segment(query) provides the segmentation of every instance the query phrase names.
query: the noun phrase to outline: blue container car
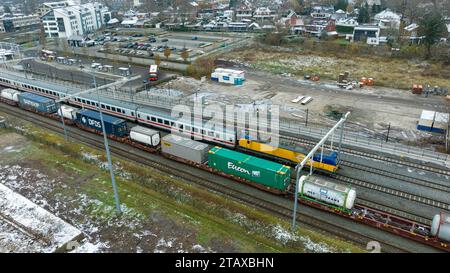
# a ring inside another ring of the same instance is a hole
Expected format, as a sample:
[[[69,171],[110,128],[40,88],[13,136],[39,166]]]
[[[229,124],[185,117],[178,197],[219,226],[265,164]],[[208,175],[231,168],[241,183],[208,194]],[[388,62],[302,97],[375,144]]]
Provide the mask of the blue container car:
[[[121,138],[127,136],[128,134],[127,124],[126,120],[114,117],[103,113],[103,122],[104,120],[106,134]],[[90,110],[82,110],[77,112],[76,119],[76,123],[83,126],[88,128],[93,129],[101,133],[103,132],[101,124],[100,113],[96,111]]]
[[[52,99],[41,96],[36,94],[30,93],[22,93],[18,95],[20,108],[21,107],[26,109],[30,109],[41,113],[50,114],[57,112],[58,108],[56,102]]]

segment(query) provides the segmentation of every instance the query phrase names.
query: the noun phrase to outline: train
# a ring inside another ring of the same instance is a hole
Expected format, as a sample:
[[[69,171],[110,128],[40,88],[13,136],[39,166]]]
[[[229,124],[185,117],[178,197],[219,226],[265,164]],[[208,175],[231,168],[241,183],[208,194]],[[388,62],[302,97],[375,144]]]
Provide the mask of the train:
[[[168,158],[203,169],[209,172],[223,176],[273,193],[286,195],[291,193],[294,179],[291,167],[283,164],[260,158],[221,146],[207,144],[187,138],[181,134],[170,134],[162,138],[159,131],[137,125],[129,129],[126,120],[107,114],[103,114],[106,133],[108,137],[153,153],[158,153]],[[299,178],[298,191],[300,200],[319,208],[334,212],[338,211],[350,218],[364,222],[361,218],[355,217],[358,210],[355,205],[357,194],[353,188],[332,182],[329,178],[312,175],[304,175]],[[56,119],[62,118],[70,124],[70,122],[81,129],[101,135],[103,130],[99,116],[99,112],[87,109],[81,109],[63,105],[57,105],[55,101],[35,94],[25,93],[17,94],[9,91],[1,93],[2,101],[10,100],[23,109]],[[435,215],[430,231],[426,234],[441,241],[450,242],[450,215],[446,214]],[[447,247],[446,243],[435,241],[442,246]],[[417,240],[408,230],[408,235]]]
[[[289,161],[292,165],[299,162],[300,158],[304,158],[306,151],[305,147],[295,147],[292,149],[285,147],[278,148],[275,152],[271,153],[262,148],[265,144],[254,140],[249,143],[244,142],[245,138],[238,138],[237,132],[236,128],[232,129],[225,127],[221,130],[215,131],[206,126],[207,121],[200,124],[187,123],[172,117],[170,113],[154,108],[142,106],[138,106],[132,103],[114,100],[101,96],[96,96],[88,94],[78,94],[67,100],[67,104],[86,109],[96,110],[99,105],[104,113],[147,126],[150,126],[167,131],[171,131],[175,130],[184,136],[214,144],[240,150],[245,152],[252,150],[258,155],[273,156],[279,159]],[[79,93],[79,90],[65,88],[66,91],[55,90],[51,85],[44,83],[37,85],[34,83],[24,82],[20,79],[11,80],[0,75],[0,85],[33,93],[54,99],[58,99],[71,94]],[[326,152],[315,155],[313,165],[315,168],[329,172],[336,172],[339,167],[336,152]]]
[[[288,148],[281,145],[278,147],[274,147],[265,143],[257,141],[252,140],[247,138],[241,138],[238,142],[239,147],[244,150],[248,150],[255,153],[268,158],[272,157],[283,160],[289,164],[290,163],[297,164],[303,160],[308,152],[306,147],[299,145],[292,147]],[[333,151],[320,151],[313,156],[313,162],[312,164],[314,168],[323,170],[334,173],[338,170],[338,160],[337,153]],[[306,165],[310,165],[309,160]]]

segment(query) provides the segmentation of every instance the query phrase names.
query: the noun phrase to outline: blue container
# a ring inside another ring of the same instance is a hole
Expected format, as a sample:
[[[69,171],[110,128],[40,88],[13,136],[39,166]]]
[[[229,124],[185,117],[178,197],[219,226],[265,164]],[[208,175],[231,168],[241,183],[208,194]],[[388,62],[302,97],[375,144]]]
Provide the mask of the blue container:
[[[431,132],[442,134],[445,134],[446,130],[441,128],[437,128],[433,127],[431,130]]]
[[[20,108],[21,107],[26,109],[30,109],[39,112],[49,114],[57,112],[58,107],[53,99],[48,98],[31,93],[22,93],[18,95]]]
[[[417,125],[417,129],[422,131],[426,131],[431,132],[432,130],[432,128],[427,126],[421,125]]]
[[[329,164],[335,166],[337,165],[337,152],[333,152],[335,151],[328,153],[324,153],[322,159],[322,163]],[[316,152],[313,158],[314,161],[319,162],[320,162],[321,156],[320,152]]]
[[[123,137],[128,135],[127,124],[126,120],[114,117],[103,113],[103,119],[105,126],[105,130],[107,135],[113,135],[117,137]],[[100,113],[96,111],[88,110],[82,110],[77,112],[76,119],[76,123],[89,128],[93,129],[102,133],[102,128],[101,124]]]

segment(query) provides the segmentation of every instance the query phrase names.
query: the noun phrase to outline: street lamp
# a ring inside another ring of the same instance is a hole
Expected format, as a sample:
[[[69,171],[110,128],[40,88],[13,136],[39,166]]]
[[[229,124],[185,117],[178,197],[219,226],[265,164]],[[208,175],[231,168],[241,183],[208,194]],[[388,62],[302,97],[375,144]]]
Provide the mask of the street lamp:
[[[94,74],[93,78],[94,80],[94,85],[96,90],[97,98],[97,107],[100,117],[103,135],[104,139],[104,143],[106,151],[109,169],[112,184],[113,188],[116,207],[117,211],[121,214],[120,199],[119,201],[118,191],[115,178],[113,166],[111,157],[109,147],[108,139],[106,133],[105,126],[103,118],[103,114],[101,109],[99,91],[97,87],[96,79]]]

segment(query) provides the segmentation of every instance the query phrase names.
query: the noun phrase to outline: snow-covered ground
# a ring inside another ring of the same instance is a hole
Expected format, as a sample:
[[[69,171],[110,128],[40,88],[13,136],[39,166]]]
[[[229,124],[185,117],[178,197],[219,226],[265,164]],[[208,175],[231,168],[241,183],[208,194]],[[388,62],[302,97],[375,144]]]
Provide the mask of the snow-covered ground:
[[[69,242],[78,240],[82,238],[82,232],[76,228],[30,201],[26,198],[0,183],[0,252],[54,252],[61,249]]]

